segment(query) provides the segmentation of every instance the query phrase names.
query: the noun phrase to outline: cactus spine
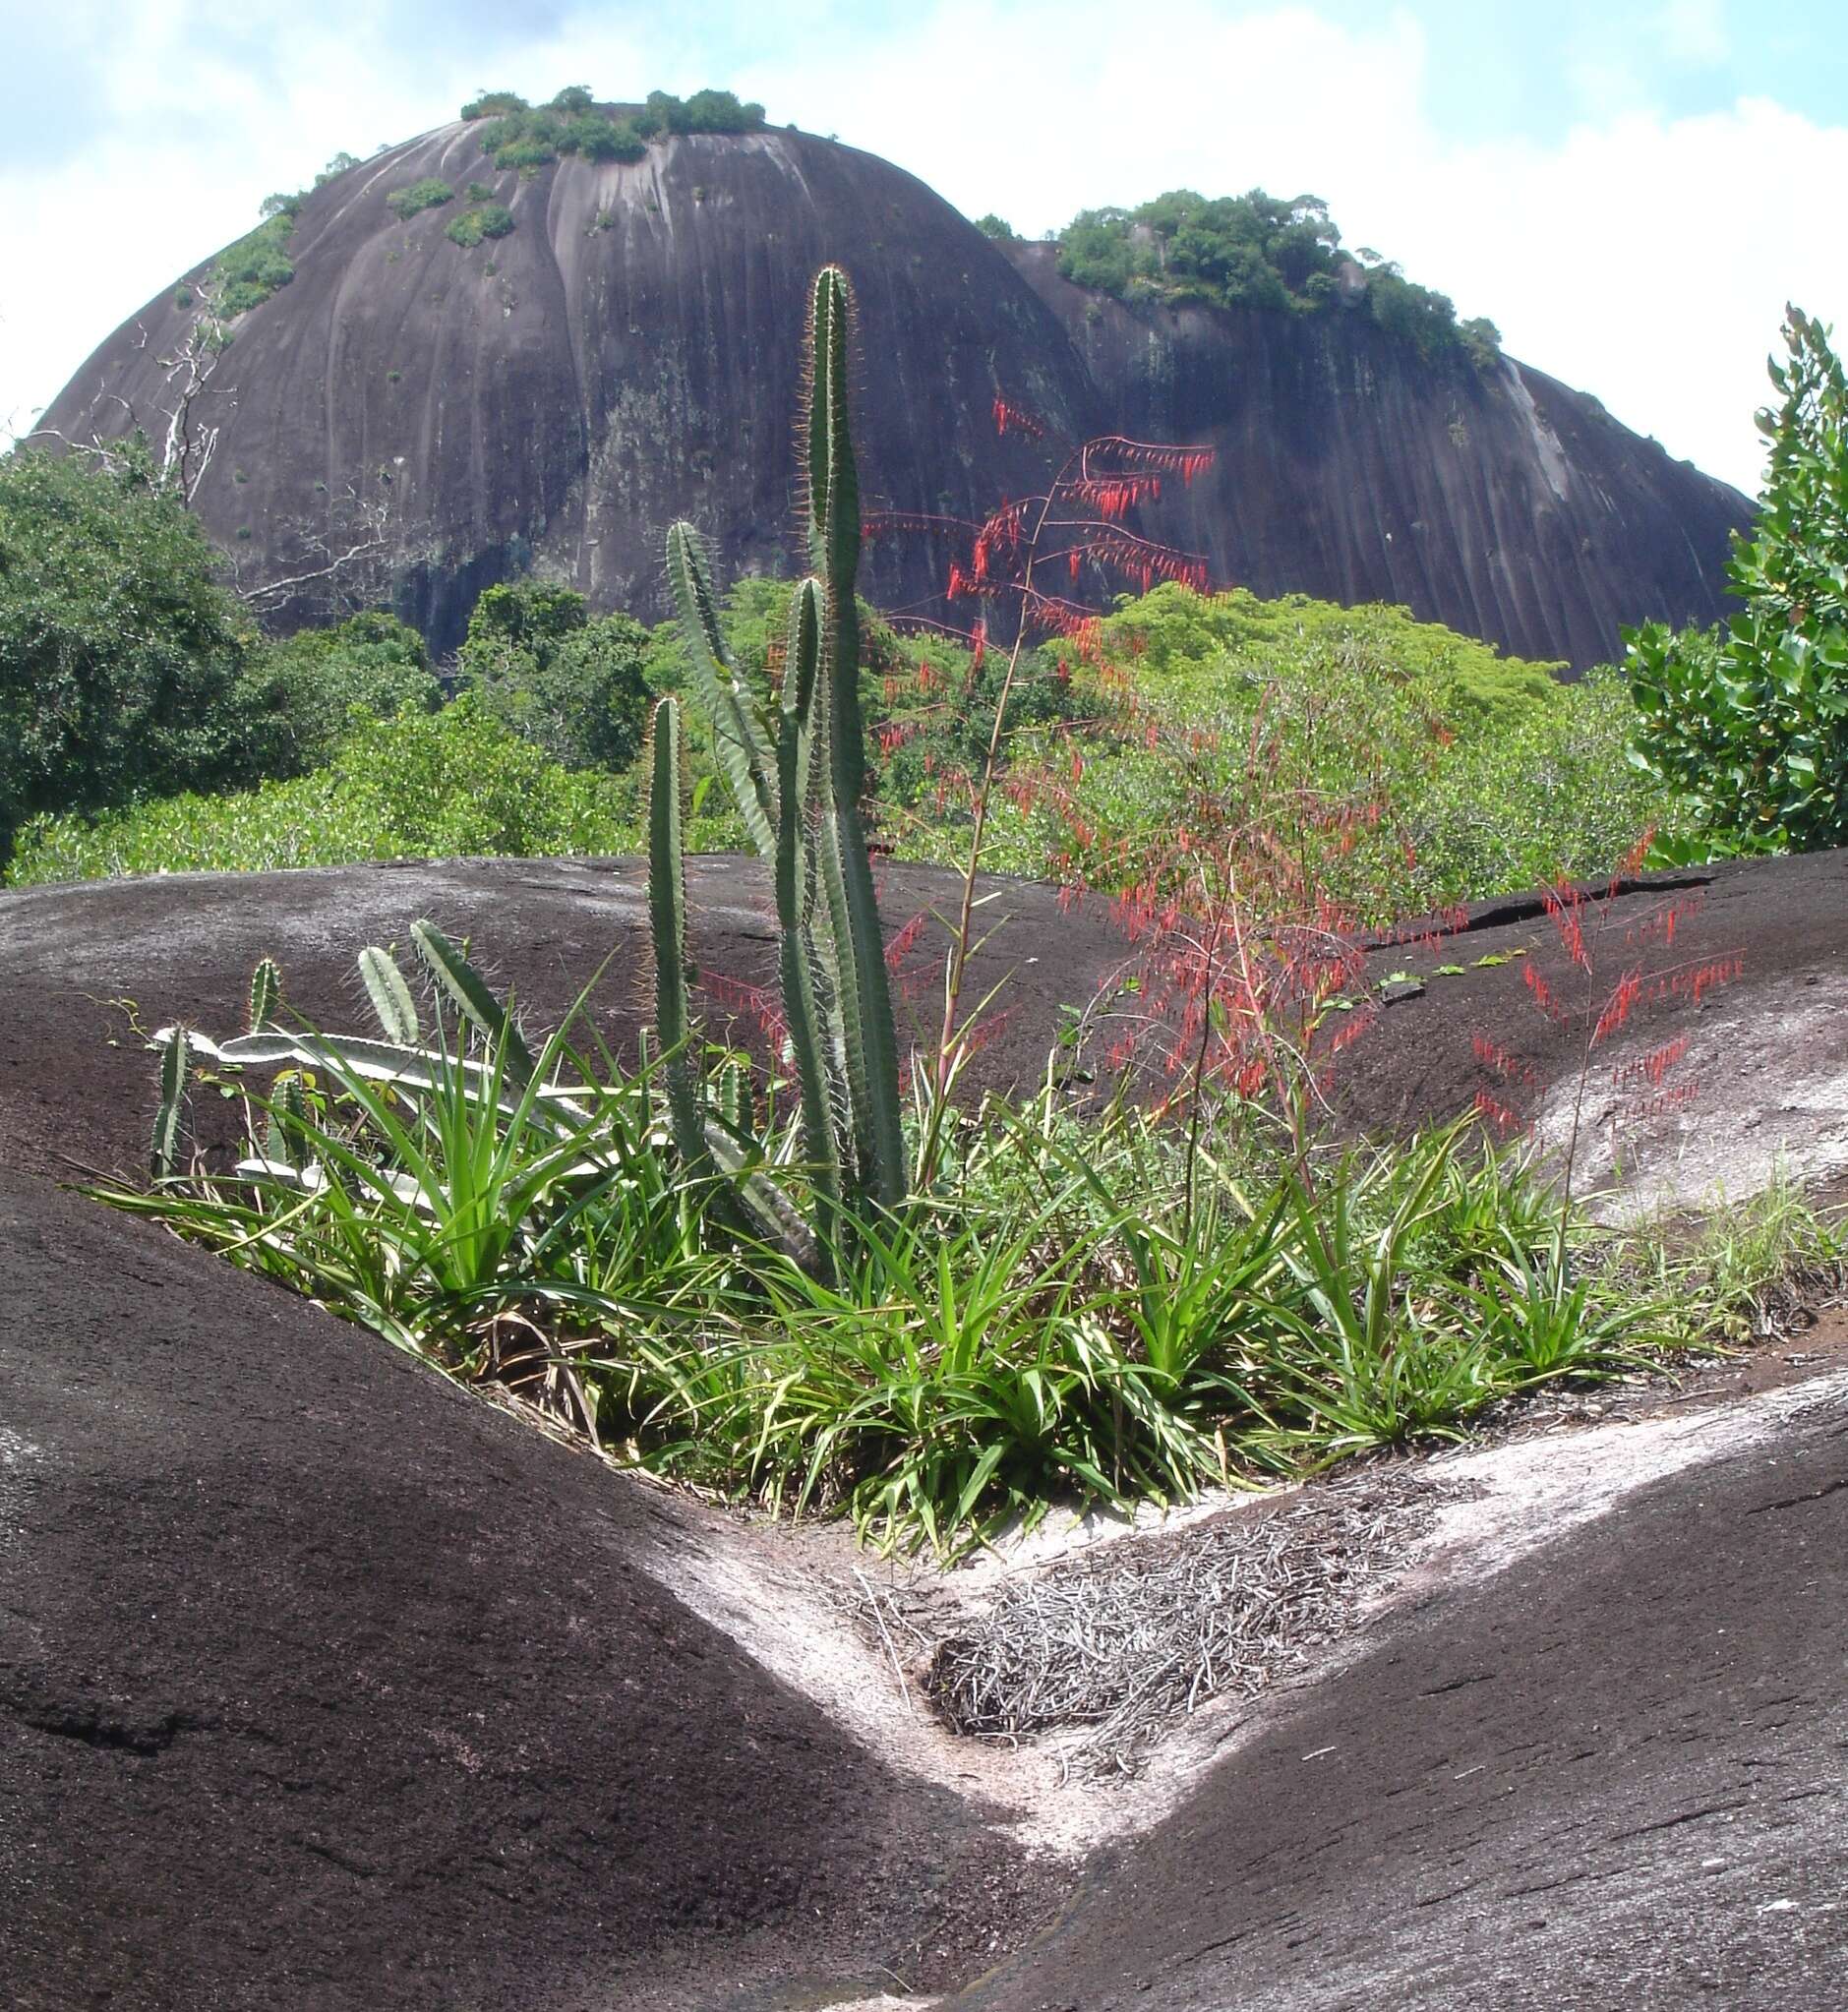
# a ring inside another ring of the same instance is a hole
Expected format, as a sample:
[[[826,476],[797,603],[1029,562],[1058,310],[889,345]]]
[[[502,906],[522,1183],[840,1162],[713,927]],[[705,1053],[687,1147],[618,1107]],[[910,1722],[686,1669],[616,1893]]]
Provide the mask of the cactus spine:
[[[718,763],[754,844],[773,871],[779,926],[779,973],[792,1060],[800,1088],[805,1153],[814,1184],[819,1246],[824,1254],[838,1248],[841,1209],[896,1209],[905,1197],[906,1176],[893,1014],[860,800],[864,782],[864,733],[859,700],[860,639],[855,586],[860,537],[858,487],[849,429],[847,392],[851,301],[844,273],[827,266],[813,283],[808,333],[809,394],[805,450],[812,576],[799,584],[792,602],[780,719],[775,734],[728,658],[705,556],[693,528],[677,523],[668,535],[668,565],[696,685],[710,714]],[[658,968],[665,971],[677,957],[672,909],[685,885],[679,832],[650,816],[650,885]],[[662,985],[661,1038],[673,1042]]]

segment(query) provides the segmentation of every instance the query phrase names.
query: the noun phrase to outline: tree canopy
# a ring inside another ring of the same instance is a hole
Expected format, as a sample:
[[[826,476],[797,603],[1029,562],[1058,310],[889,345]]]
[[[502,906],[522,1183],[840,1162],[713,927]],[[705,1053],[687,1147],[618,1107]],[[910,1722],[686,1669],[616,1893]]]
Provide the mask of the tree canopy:
[[[1674,635],[1661,623],[1645,623],[1627,637],[1632,687],[1640,717],[1636,748],[1639,763],[1686,798],[1717,851],[1813,850],[1848,843],[1848,380],[1821,325],[1793,306],[1783,327],[1787,356],[1768,365],[1779,402],[1757,419],[1771,445],[1754,534],[1737,537],[1728,578],[1745,611],[1723,629]]]
[[[1110,207],[1081,211],[1059,238],[1059,269],[1071,280],[1132,301],[1318,313],[1345,301],[1364,309],[1385,331],[1429,356],[1455,351],[1487,365],[1499,355],[1499,334],[1485,320],[1460,324],[1448,297],[1406,279],[1396,266],[1369,253],[1347,254],[1325,202],[1310,194],[1280,200],[1256,188],[1242,196],[1208,199],[1191,190],[1170,191],[1133,209]]]
[[[484,717],[496,719],[569,767],[621,768],[633,758],[640,746],[650,697],[642,671],[650,633],[624,613],[592,619],[586,598],[570,589],[528,578],[488,588],[477,601],[459,656],[459,678]]]
[[[146,456],[127,455],[113,470],[92,468],[80,459],[22,448],[0,460],[0,861],[8,856],[18,824],[39,809],[91,810],[166,792],[209,786],[235,771],[241,751],[237,685],[256,624],[214,578],[220,560],[173,492],[157,486]]]

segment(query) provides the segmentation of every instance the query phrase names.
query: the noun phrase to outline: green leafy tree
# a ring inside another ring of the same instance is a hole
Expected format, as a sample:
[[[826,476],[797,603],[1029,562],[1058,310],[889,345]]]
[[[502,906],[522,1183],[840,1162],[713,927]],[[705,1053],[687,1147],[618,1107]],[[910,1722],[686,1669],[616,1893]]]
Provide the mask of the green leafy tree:
[[[1479,320],[1460,327],[1450,299],[1412,281],[1373,253],[1346,254],[1326,203],[1310,194],[1280,200],[1257,188],[1239,197],[1209,199],[1192,190],[1172,190],[1133,209],[1103,208],[1082,211],[1059,237],[1059,270],[1075,282],[1127,300],[1317,313],[1333,310],[1346,291],[1361,294],[1371,319],[1391,336],[1429,358],[1460,352],[1486,369],[1499,358],[1499,337],[1492,324]]]
[[[368,611],[329,628],[311,629],[258,646],[248,653],[233,700],[239,712],[240,781],[298,775],[325,764],[353,730],[353,714],[388,719],[406,707],[432,713],[442,699],[421,634],[388,614]]]
[[[165,792],[212,786],[234,772],[241,758],[235,690],[257,633],[245,610],[216,582],[217,558],[174,492],[157,486],[146,454],[118,455],[111,469],[92,468],[80,459],[22,449],[0,460],[0,862],[9,856],[19,823],[37,811],[95,810]]]
[[[1736,541],[1728,578],[1746,610],[1721,631],[1674,635],[1661,623],[1646,623],[1627,636],[1629,673],[1639,716],[1635,754],[1640,766],[1676,791],[1706,835],[1709,852],[1815,850],[1848,843],[1848,381],[1821,325],[1791,306],[1783,330],[1788,356],[1768,366],[1780,402],[1758,416],[1771,445],[1755,532]]]
[[[463,685],[473,694],[483,716],[500,722],[569,767],[619,769],[630,762],[640,748],[649,696],[643,666],[649,647],[649,631],[626,614],[592,619],[585,598],[569,589],[523,579],[487,589],[477,602],[458,660]]]
[[[460,116],[463,121],[474,121],[486,118],[519,113],[528,110],[528,101],[517,92],[505,89],[482,89],[475,98],[462,106]]]

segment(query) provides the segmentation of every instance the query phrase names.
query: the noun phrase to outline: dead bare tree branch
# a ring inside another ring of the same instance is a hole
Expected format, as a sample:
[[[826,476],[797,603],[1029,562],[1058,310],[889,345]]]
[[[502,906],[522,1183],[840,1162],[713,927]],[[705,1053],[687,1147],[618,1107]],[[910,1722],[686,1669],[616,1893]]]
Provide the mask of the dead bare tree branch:
[[[345,493],[346,515],[340,530],[303,532],[299,569],[283,575],[249,583],[237,576],[239,569],[234,562],[233,588],[248,607],[259,614],[277,608],[307,587],[323,584],[351,584],[362,589],[371,583],[378,563],[390,549],[391,504],[387,498],[367,498],[351,484]],[[335,543],[342,535],[347,543]]]
[[[122,473],[147,466],[155,487],[171,491],[188,509],[216,450],[222,424],[207,424],[200,406],[206,397],[236,399],[234,390],[213,390],[210,382],[220,366],[231,338],[221,310],[219,284],[210,272],[192,284],[197,309],[171,352],[155,359],[172,390],[172,403],[160,407],[160,444],[157,452],[144,445],[149,433],[132,401],[105,385],[98,385],[98,396],[121,406],[127,424],[116,437],[95,433],[81,441],[56,429],[39,427],[24,437],[27,441],[54,441],[69,450],[88,456],[108,473]],[[132,347],[145,350],[149,339],[146,325],[139,324]]]

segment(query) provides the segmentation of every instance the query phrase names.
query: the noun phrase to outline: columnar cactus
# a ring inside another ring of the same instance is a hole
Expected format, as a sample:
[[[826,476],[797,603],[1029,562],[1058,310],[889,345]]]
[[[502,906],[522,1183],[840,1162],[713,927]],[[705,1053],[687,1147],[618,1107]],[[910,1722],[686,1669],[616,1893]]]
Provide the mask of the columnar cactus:
[[[791,1059],[800,1088],[805,1159],[813,1173],[819,1250],[838,1253],[843,1219],[899,1207],[907,1190],[895,1030],[881,933],[860,802],[864,785],[864,746],[859,695],[860,635],[855,588],[860,540],[858,486],[849,428],[847,384],[852,309],[846,275],[831,266],[817,275],[811,295],[804,453],[812,573],[793,596],[780,716],[774,726],[732,665],[722,636],[705,553],[692,526],[678,522],[667,538],[669,569],[697,687],[710,716],[717,761],[752,842],[773,871],[780,935],[780,978]],[[677,937],[673,889],[685,886],[677,839],[651,819],[651,899],[658,972],[684,969],[684,934]],[[664,1044],[677,1037],[660,1018]]]

